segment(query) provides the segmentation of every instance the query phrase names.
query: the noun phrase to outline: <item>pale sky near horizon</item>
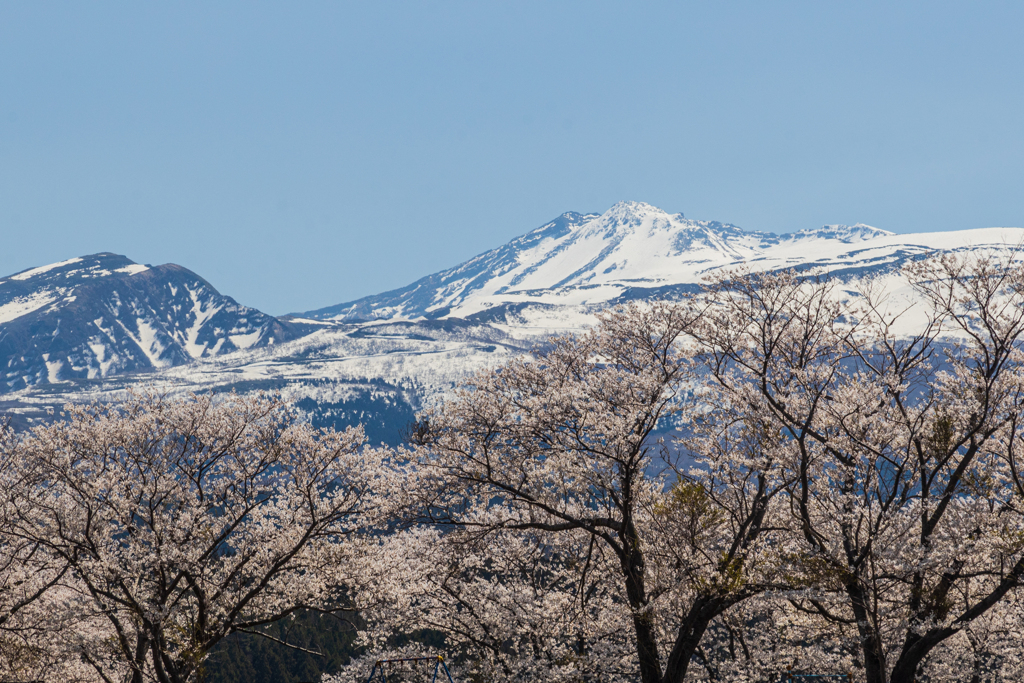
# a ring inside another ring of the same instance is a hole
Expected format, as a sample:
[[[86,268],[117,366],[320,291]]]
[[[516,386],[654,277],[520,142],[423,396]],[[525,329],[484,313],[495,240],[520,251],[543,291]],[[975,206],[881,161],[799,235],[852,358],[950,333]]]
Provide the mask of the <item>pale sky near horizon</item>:
[[[274,314],[314,309],[398,287],[506,242],[568,210],[602,212],[620,199],[640,200],[687,216],[780,233],[832,223],[866,223],[900,233],[1024,224],[1024,2],[723,2],[717,3],[505,2],[299,2],[58,3],[35,0],[0,3],[0,276],[79,255],[112,250],[141,263],[180,263],[240,302]]]

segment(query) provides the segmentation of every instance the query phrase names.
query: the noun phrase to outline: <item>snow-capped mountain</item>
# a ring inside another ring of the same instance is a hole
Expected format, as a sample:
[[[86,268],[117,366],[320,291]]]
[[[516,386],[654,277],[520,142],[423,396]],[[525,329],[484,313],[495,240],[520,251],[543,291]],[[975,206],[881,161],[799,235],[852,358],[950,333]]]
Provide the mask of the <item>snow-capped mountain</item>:
[[[755,270],[817,267],[839,276],[890,270],[929,251],[993,245],[1004,247],[1022,242],[1024,231],[1012,227],[941,233],[898,235],[866,225],[831,225],[784,235],[744,230],[731,224],[693,220],[638,202],[620,202],[603,214],[567,213],[534,231],[446,271],[430,275],[404,288],[302,314],[311,319],[343,321],[458,317],[514,324],[536,319],[539,309],[604,306],[632,299],[675,296],[698,286],[704,276],[716,270],[743,266]]]
[[[303,329],[241,305],[223,295],[196,274],[178,265],[147,266],[135,263],[122,255],[100,253],[31,269],[0,279],[0,393],[69,379],[92,380],[119,373],[158,370],[233,351],[283,342],[300,335]]]
[[[833,225],[781,235],[746,230],[724,223],[691,220],[638,202],[621,202],[603,214],[569,213],[498,248],[397,290],[295,317],[276,319],[222,297],[200,277],[177,266],[147,267],[107,253],[26,271],[0,280],[0,362],[7,364],[0,385],[0,409],[22,426],[53,418],[65,402],[118,400],[125,390],[140,384],[170,394],[198,391],[278,391],[318,427],[364,423],[372,441],[395,442],[418,410],[443,396],[470,373],[522,354],[551,334],[581,330],[593,322],[595,312],[611,304],[635,299],[675,297],[698,288],[703,277],[718,270],[741,267],[753,270],[820,269],[849,283],[836,291],[842,297],[858,297],[856,279],[876,275],[880,286],[897,297],[912,296],[898,266],[935,250],[1011,250],[1024,243],[1024,229],[992,228],[954,232],[899,235],[865,225]],[[919,323],[906,314],[909,327]]]

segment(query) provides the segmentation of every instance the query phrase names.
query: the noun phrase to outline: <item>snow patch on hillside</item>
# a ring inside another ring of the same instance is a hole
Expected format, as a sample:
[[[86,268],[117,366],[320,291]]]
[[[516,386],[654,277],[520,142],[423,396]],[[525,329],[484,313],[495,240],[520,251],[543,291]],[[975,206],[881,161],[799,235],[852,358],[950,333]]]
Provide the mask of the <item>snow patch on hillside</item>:
[[[238,334],[228,335],[228,337],[235,346],[240,349],[249,349],[259,338],[262,330],[257,330],[248,334]]]
[[[200,333],[207,321],[224,307],[213,305],[208,299],[205,303],[200,297],[200,290],[195,290],[186,286],[187,291],[193,303],[191,312],[192,318],[192,323],[186,331],[183,345],[187,353],[194,359],[203,357],[207,350],[207,342],[199,344],[197,340]],[[212,349],[210,353],[216,353]]]
[[[54,302],[59,298],[59,294],[49,290],[43,290],[26,296],[13,299],[0,307],[0,323],[11,321],[40,309]]]
[[[87,372],[89,380],[98,377],[107,377],[112,366],[117,362],[118,358],[117,353],[112,353],[108,358],[108,346],[101,341],[98,337],[94,337],[89,341],[88,345],[93,355],[96,365],[90,364]]]
[[[57,268],[81,262],[83,258],[78,257],[35,268],[10,276],[9,279],[23,281]]]

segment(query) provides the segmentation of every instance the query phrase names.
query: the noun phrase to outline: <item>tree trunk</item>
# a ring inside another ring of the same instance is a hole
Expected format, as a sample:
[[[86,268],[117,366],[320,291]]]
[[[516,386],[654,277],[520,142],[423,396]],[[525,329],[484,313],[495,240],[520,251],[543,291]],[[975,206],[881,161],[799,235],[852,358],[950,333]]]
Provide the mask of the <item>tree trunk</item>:
[[[143,673],[146,658],[150,645],[149,641],[141,632],[138,636],[136,644],[136,650],[134,658],[131,662],[133,665],[132,674],[130,678],[130,683],[143,683]]]
[[[662,683],[680,683],[685,679],[689,665],[699,646],[702,638],[712,620],[724,611],[726,606],[716,599],[712,598],[698,598],[693,605],[680,626],[675,643],[669,657]]]
[[[869,619],[869,611],[864,590],[858,580],[854,577],[845,587],[858,627],[865,667],[866,683],[886,683],[886,671],[885,658],[880,635],[874,625]]]
[[[914,683],[916,679],[916,671],[923,658],[923,653],[922,656],[909,658],[901,657],[895,665],[890,679],[890,683]]]
[[[620,535],[623,547],[620,557],[621,566],[624,576],[627,596],[632,612],[632,616],[637,643],[637,650],[642,683],[663,683],[657,640],[652,621],[652,616],[648,608],[645,585],[645,562],[640,546],[639,537],[631,523],[627,522],[624,530]]]
[[[955,632],[951,629],[938,629],[927,632],[923,635],[908,634],[899,658],[895,663],[890,683],[914,683],[917,670],[920,665],[934,648]]]
[[[633,621],[637,639],[639,664],[642,683],[663,683],[662,673],[658,653],[650,612],[644,611],[639,613],[634,612]]]

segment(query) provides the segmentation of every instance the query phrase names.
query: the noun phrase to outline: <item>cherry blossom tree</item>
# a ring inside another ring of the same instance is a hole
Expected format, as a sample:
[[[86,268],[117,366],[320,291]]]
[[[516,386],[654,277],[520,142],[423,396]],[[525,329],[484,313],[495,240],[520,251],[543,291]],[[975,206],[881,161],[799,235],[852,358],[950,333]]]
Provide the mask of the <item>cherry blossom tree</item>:
[[[430,631],[442,636],[448,657],[461,664],[463,673],[488,681],[575,680],[581,676],[604,681],[630,680],[635,668],[628,616],[614,604],[620,595],[606,579],[611,575],[603,565],[616,560],[594,544],[586,533],[539,534],[521,530],[459,528],[444,531],[417,528],[384,538],[374,562],[386,574],[402,580],[382,582],[359,589],[364,601],[372,597],[374,606],[362,613],[369,623],[363,639],[377,658],[383,657],[396,632],[410,634]]]
[[[933,682],[959,680],[972,683],[982,683],[986,681],[1016,681],[1024,678],[1024,660],[1021,656],[1022,640],[1022,625],[1024,621],[1024,596],[1014,593],[936,647],[923,666],[919,677],[921,681]]]
[[[15,512],[13,496],[29,484],[17,460],[16,438],[8,423],[0,424],[0,674],[6,681],[37,680],[42,672],[59,666],[60,657],[55,655],[59,649],[55,645],[67,631],[67,625],[56,619],[51,600],[58,593],[60,584],[67,574],[68,564],[51,555],[39,543],[9,534],[10,524]],[[65,671],[65,680],[75,680],[75,676],[68,676]]]
[[[1024,568],[1018,429],[1024,403],[1019,346],[1024,324],[1022,276],[1008,264],[984,258],[943,257],[911,266],[912,300],[884,299],[867,283],[862,297],[850,300],[836,281],[791,273],[734,276],[713,281],[705,294],[687,303],[636,306],[603,315],[599,327],[584,336],[555,339],[548,350],[478,375],[423,423],[414,460],[422,521],[507,542],[523,533],[553,546],[558,535],[581,534],[615,562],[578,562],[609,595],[608,608],[632,625],[633,659],[643,681],[682,681],[693,661],[710,672],[774,665],[766,658],[722,656],[722,644],[758,640],[805,662],[862,670],[870,683],[910,681],[931,665],[933,650],[1015,596]],[[683,428],[677,440],[685,457],[658,473],[655,433],[673,423]],[[785,621],[798,639],[756,632],[757,613]],[[555,611],[543,623],[558,624]]]
[[[869,281],[854,298],[839,281],[796,273],[730,274],[684,302],[630,305],[604,313],[586,334],[556,338],[530,356],[478,374],[420,421],[408,450],[367,449],[361,430],[318,431],[300,423],[280,400],[263,396],[196,396],[183,400],[132,394],[120,405],[69,406],[63,420],[18,438],[0,429],[0,665],[4,679],[184,683],[200,679],[205,654],[230,633],[251,631],[300,609],[359,608],[370,659],[395,646],[397,635],[440,633],[463,675],[493,682],[539,680],[675,683],[697,680],[763,680],[782,670],[855,671],[870,683],[946,680],[960,672],[977,680],[1019,677],[1024,569],[1024,478],[1020,453],[1024,407],[1024,273],[1004,259],[951,255],[912,264],[910,297],[885,296]]]
[[[303,608],[336,606],[351,554],[347,541],[391,514],[374,491],[382,472],[379,452],[364,448],[362,430],[317,431],[299,422],[279,399],[262,396],[193,396],[181,401],[135,393],[117,405],[68,406],[65,419],[36,430],[10,447],[9,471],[31,483],[7,498],[5,537],[42,554],[63,573],[61,599],[47,601],[52,608],[75,612],[71,637],[80,661],[90,666],[95,680],[182,683],[197,679],[206,653],[229,633],[250,630]]]
[[[650,306],[631,306],[603,314],[596,329],[582,336],[553,339],[548,350],[477,375],[440,408],[428,414],[419,433],[422,444],[412,456],[417,465],[420,521],[479,534],[501,544],[540,539],[543,546],[562,547],[572,535],[579,558],[570,565],[574,577],[562,583],[583,595],[590,580],[609,595],[598,624],[629,624],[630,665],[645,683],[682,682],[710,623],[740,602],[780,586],[787,567],[784,526],[775,525],[774,501],[790,483],[779,460],[782,443],[766,424],[720,413],[709,417],[709,397],[700,395],[691,355],[684,343],[702,312],[692,305],[663,303]],[[692,471],[685,463],[669,456],[666,469],[656,435],[674,424],[695,422],[699,416],[703,429],[691,442],[698,467]],[[618,643],[606,665],[609,671],[624,671]],[[599,647],[582,643],[573,650],[576,662]],[[561,624],[557,611],[548,607],[547,624]],[[562,631],[562,646],[571,648],[570,630]],[[552,551],[550,572],[562,571]],[[599,625],[593,632],[615,633],[614,629]]]
[[[842,600],[794,600],[794,606],[827,621],[857,627],[862,663],[868,683],[912,682],[938,644],[963,631],[1019,588],[1024,570],[1024,539],[1018,469],[1020,425],[1024,407],[1020,342],[1024,327],[1024,280],[1018,267],[997,259],[942,256],[910,267],[915,303],[880,297],[869,289],[859,304],[845,302],[836,282],[802,277],[793,273],[720,279],[708,295],[714,302],[696,332],[705,365],[741,412],[768,410],[788,441],[794,478],[789,495],[804,547],[801,559],[821,590],[831,588]],[[903,319],[914,317],[910,336]]]

